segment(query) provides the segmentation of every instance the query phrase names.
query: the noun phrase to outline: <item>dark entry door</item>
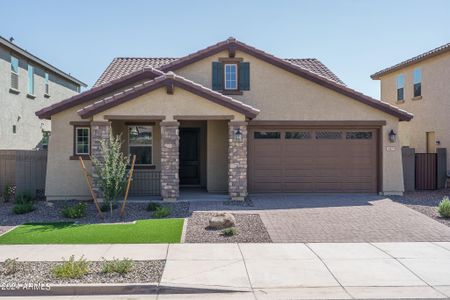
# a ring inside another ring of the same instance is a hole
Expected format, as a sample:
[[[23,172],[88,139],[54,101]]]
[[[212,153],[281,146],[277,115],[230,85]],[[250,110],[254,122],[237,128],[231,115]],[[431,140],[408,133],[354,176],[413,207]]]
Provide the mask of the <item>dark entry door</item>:
[[[198,128],[180,128],[180,149],[179,147],[180,155],[180,185],[200,185],[200,160],[199,141],[200,135],[199,137],[200,129]]]

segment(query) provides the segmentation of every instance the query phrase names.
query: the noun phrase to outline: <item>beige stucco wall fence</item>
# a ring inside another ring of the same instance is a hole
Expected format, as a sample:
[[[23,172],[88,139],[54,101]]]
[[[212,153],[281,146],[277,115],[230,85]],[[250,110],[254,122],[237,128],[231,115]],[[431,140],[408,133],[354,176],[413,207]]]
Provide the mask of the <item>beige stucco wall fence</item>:
[[[47,150],[41,150],[37,151],[29,150],[0,150],[0,192],[2,195],[6,184],[7,185],[16,185],[16,194],[20,192],[28,192],[38,198],[44,197],[47,160]]]

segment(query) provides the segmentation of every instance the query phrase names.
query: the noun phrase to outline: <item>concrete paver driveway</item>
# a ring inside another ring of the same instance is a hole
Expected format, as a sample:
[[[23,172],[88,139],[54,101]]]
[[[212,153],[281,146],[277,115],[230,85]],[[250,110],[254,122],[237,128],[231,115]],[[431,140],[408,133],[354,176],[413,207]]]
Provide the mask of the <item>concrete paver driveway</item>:
[[[218,202],[191,202],[191,210],[232,210],[236,212],[245,212],[258,213],[266,227],[273,242],[301,242],[305,243],[340,242],[410,242],[433,241],[450,241],[450,228],[424,215],[401,204],[392,201],[388,198],[375,195],[349,194],[329,194],[325,195],[309,194],[265,194],[263,195],[250,195],[254,207],[239,207],[225,206]]]

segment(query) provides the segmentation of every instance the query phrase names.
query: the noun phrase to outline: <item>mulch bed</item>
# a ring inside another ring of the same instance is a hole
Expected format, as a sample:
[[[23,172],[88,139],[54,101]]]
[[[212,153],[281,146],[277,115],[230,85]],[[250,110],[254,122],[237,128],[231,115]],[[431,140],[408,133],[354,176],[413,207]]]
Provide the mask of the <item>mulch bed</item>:
[[[394,201],[406,205],[406,206],[430,217],[437,221],[450,227],[450,218],[442,218],[437,211],[437,206],[442,199],[446,196],[450,197],[450,189],[442,189],[444,190],[430,191],[424,191],[410,192],[406,193],[402,196],[393,196],[389,197]]]
[[[272,242],[270,237],[265,227],[258,214],[233,214],[236,220],[236,224],[237,234],[233,236],[225,236],[222,234],[222,230],[216,230],[206,229],[210,218],[214,215],[214,213],[194,212],[192,216],[188,220],[185,241],[187,243],[268,243]]]
[[[152,219],[152,213],[146,210],[149,202],[131,202],[127,203],[124,219],[119,216],[119,209],[114,209],[112,218],[109,211],[104,213],[105,219],[103,220],[98,216],[96,208],[92,201],[87,202],[86,217],[78,219],[72,219],[64,218],[61,213],[61,209],[65,206],[71,206],[81,202],[70,200],[68,201],[52,201],[54,202],[39,201],[35,202],[35,210],[29,213],[21,215],[17,215],[12,212],[13,203],[0,203],[0,234],[8,228],[1,229],[5,226],[13,226],[25,223],[54,222],[77,222],[81,224],[129,222],[136,220]],[[171,211],[169,218],[183,218],[189,216],[189,202],[179,202],[167,203],[157,202],[164,206],[170,207]]]
[[[129,273],[122,275],[115,273],[109,273],[105,274],[101,272],[102,268],[103,262],[89,262],[89,273],[80,279],[59,279],[54,277],[52,273],[52,268],[61,262],[17,262],[18,266],[18,271],[10,275],[4,275],[4,263],[0,263],[0,283],[5,286],[18,286],[32,283],[41,284],[78,284],[82,283],[86,284],[97,283],[150,283],[159,282],[161,278],[165,264],[165,260],[154,260],[150,261],[134,261],[134,266]]]

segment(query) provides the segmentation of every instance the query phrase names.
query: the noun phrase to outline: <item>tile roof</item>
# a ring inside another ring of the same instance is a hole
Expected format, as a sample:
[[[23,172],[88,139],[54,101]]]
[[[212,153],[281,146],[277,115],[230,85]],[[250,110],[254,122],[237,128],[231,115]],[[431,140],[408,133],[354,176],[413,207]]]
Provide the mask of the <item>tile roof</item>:
[[[154,68],[158,68],[178,60],[178,58],[158,57],[119,57],[114,59],[111,63],[99,78],[94,85],[94,87],[104,84],[139,70],[145,67],[150,66]],[[339,78],[329,69],[325,65],[315,58],[309,58],[301,59],[296,58],[292,59],[284,59],[293,64],[340,84],[344,85],[343,81]]]
[[[174,85],[189,91],[204,98],[239,112],[250,118],[254,118],[261,111],[251,106],[233,98],[212,90],[200,84],[194,82],[170,71],[153,79],[133,86],[90,104],[77,111],[82,118],[87,118],[97,113],[130,100],[147,93],[155,89],[163,86]]]
[[[450,43],[446,44],[426,52],[414,57],[399,63],[393,66],[386,68],[375,73],[370,76],[373,79],[378,79],[382,76],[386,74],[390,73],[403,68],[410,65],[414,64],[429,58],[440,54],[445,52],[450,51]]]

